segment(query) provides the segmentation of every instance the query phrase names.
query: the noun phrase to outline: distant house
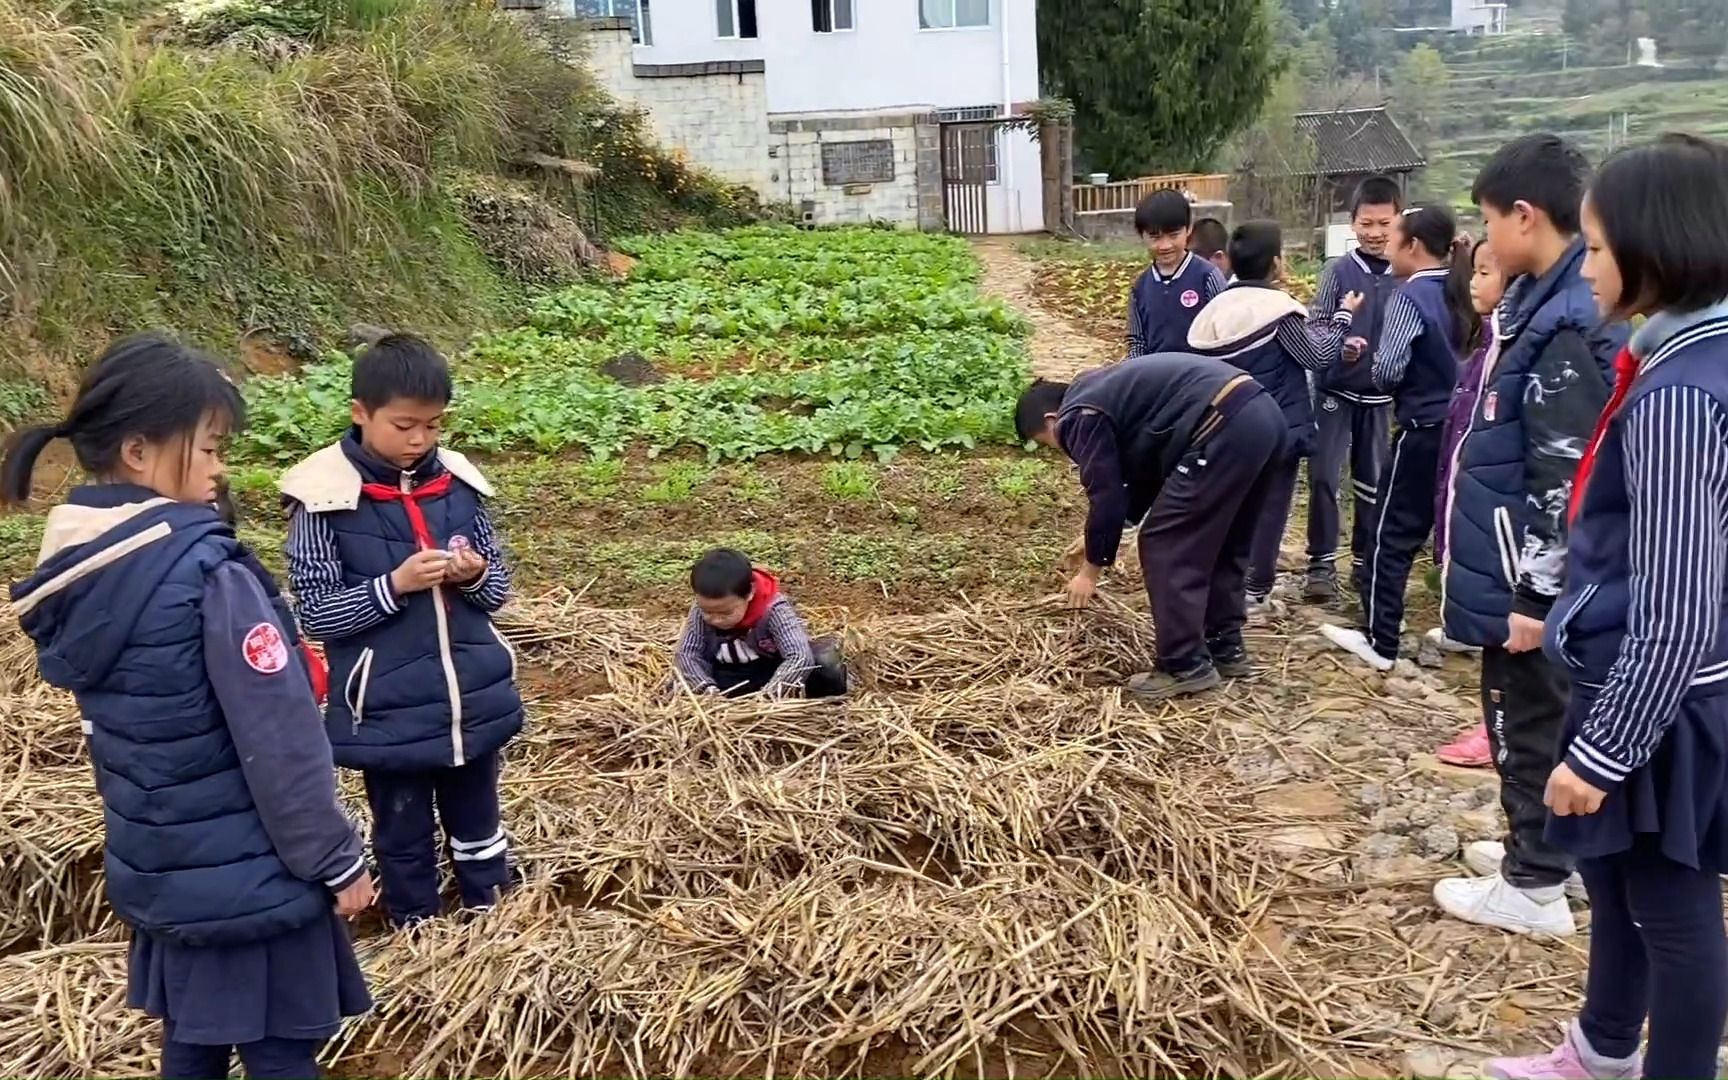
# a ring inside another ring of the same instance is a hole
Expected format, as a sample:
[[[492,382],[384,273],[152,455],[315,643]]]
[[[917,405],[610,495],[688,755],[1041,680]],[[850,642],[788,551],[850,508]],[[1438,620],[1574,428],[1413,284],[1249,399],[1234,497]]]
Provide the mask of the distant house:
[[[1296,114],[1294,119],[1297,130],[1312,142],[1312,156],[1303,166],[1290,170],[1290,176],[1314,179],[1314,205],[1321,219],[1347,211],[1354,188],[1368,175],[1385,174],[1396,178],[1407,191],[1411,174],[1428,164],[1384,106]]]
[[[500,5],[577,18],[588,31],[588,67],[614,96],[647,109],[658,139],[718,175],[755,188],[765,199],[790,204],[812,223],[881,221],[966,232],[1033,232],[1043,227],[1041,154],[1028,129],[1012,122],[1040,96],[1034,0],[502,0]]]
[[[1455,33],[1492,36],[1506,33],[1507,4],[1502,2],[1485,2],[1481,0],[1451,0],[1451,11],[1450,28]]]

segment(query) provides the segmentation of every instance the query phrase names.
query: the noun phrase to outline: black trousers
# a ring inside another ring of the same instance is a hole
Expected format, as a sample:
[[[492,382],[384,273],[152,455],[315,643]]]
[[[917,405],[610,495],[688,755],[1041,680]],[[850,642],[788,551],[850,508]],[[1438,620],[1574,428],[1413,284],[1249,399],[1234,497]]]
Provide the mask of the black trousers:
[[[315,1060],[325,1040],[304,1040],[268,1038],[235,1047],[181,1043],[174,1039],[174,1022],[165,1018],[163,1025],[161,1075],[165,1080],[226,1080],[236,1049],[248,1080],[316,1080],[321,1075]]]
[[[1379,482],[1366,563],[1357,577],[1369,640],[1380,655],[1394,658],[1398,655],[1407,583],[1415,558],[1432,534],[1434,523],[1434,499],[1443,434],[1440,426],[1401,429],[1392,441],[1390,457]]]
[[[495,752],[457,767],[419,772],[364,771],[363,777],[373,820],[373,844],[385,909],[394,925],[402,926],[441,914],[438,824],[442,823],[462,905],[475,908],[494,904],[509,885],[508,844],[501,824],[498,786],[501,758]]]
[[[1585,1003],[1578,1021],[1594,1051],[1611,1057],[1628,1057],[1637,1050],[1647,1018],[1650,1035],[1642,1075],[1654,1078],[1715,1078],[1717,1049],[1728,1013],[1728,938],[1724,935],[1722,885],[1715,873],[1688,867],[1664,857],[1650,838],[1643,838],[1630,850],[1609,857],[1581,859],[1579,865],[1591,903],[1590,955]]]
[[[805,679],[805,696],[811,698],[844,696],[848,688],[848,678],[838,641],[830,636],[811,641],[815,665]],[[713,676],[720,693],[730,696],[740,696],[764,691],[783,661],[776,657],[765,657],[745,664],[714,663]]]
[[[1286,426],[1281,409],[1269,395],[1259,392],[1199,445],[1190,446],[1159,492],[1141,526],[1137,548],[1154,621],[1158,668],[1175,675],[1185,674],[1209,662],[1210,655],[1227,656],[1242,650],[1246,578],[1261,510],[1283,454]]]
[[[1309,459],[1308,551],[1310,570],[1330,570],[1336,562],[1340,527],[1339,491],[1345,463],[1349,462],[1353,483],[1354,507],[1351,543],[1356,578],[1365,570],[1380,474],[1385,457],[1390,424],[1391,406],[1360,406],[1322,391],[1317,394],[1315,407],[1317,438],[1314,453]]]
[[[1561,885],[1574,869],[1571,856],[1543,840],[1547,813],[1543,800],[1548,779],[1558,759],[1558,749],[1563,732],[1569,687],[1567,678],[1539,649],[1517,654],[1491,645],[1482,650],[1481,691],[1483,714],[1500,783],[1501,804],[1508,824],[1501,874],[1512,885],[1528,888]]]
[[[1301,462],[1299,458],[1288,457],[1283,459],[1275,466],[1258,513],[1246,586],[1247,596],[1262,597],[1270,593],[1276,582],[1277,564],[1298,478]]]

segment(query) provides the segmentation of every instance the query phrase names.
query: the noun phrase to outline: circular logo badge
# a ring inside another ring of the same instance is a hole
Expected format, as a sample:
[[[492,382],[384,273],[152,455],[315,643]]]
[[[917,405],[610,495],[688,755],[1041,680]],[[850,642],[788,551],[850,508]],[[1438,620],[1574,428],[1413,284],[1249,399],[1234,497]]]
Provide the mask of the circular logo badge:
[[[470,541],[464,536],[459,534],[452,536],[448,544],[449,550],[453,553],[461,552],[469,550],[472,546]]]
[[[269,623],[260,623],[253,627],[245,636],[242,644],[243,656],[249,667],[262,674],[274,674],[284,670],[288,661],[288,651],[282,636],[276,627]]]
[[[1339,409],[1338,399],[1328,396],[1324,398],[1322,407],[1324,411],[1335,412]]]
[[[1181,304],[1186,308],[1194,308],[1200,303],[1200,296],[1196,290],[1190,289],[1183,292],[1180,297]]]

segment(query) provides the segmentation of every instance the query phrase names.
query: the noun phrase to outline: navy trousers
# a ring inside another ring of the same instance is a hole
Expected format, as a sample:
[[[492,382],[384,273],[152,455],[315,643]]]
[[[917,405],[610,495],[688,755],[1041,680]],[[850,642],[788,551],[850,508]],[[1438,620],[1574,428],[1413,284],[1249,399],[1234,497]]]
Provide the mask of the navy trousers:
[[[1432,534],[1434,522],[1434,497],[1442,439],[1441,426],[1402,429],[1393,439],[1390,458],[1377,486],[1378,490],[1365,566],[1356,575],[1369,639],[1377,652],[1393,659],[1398,655],[1405,604],[1405,591],[1415,557]]]
[[[173,1021],[164,1021],[161,1069],[162,1080],[227,1080],[232,1056],[237,1048],[246,1077],[256,1080],[314,1080],[320,1075],[316,1062],[316,1055],[323,1045],[321,1040],[297,1040],[268,1038],[239,1046],[208,1046],[174,1041]]]
[[[1539,649],[1515,654],[1494,645],[1481,650],[1481,704],[1494,762],[1500,781],[1500,801],[1507,823],[1501,875],[1511,885],[1527,888],[1561,885],[1573,870],[1573,857],[1544,837],[1548,814],[1544,801],[1547,781],[1558,759],[1565,722],[1569,682],[1565,673]]]
[[[810,699],[845,696],[849,681],[838,641],[831,637],[815,639],[811,644],[815,666],[805,678],[805,696]],[[780,667],[781,661],[778,657],[766,657],[743,664],[729,664],[716,662],[713,666],[713,677],[720,693],[730,696],[742,696],[763,691]]]
[[[1642,837],[1631,850],[1607,857],[1579,859],[1578,868],[1588,891],[1591,907],[1590,955],[1585,1004],[1578,1022],[1595,1052],[1612,1057],[1629,1057],[1637,1048],[1646,1018],[1650,1026],[1643,1076],[1665,1080],[1698,1080],[1716,1077],[1716,1052],[1728,1014],[1728,939],[1724,932],[1721,881],[1714,872],[1693,869],[1661,855],[1652,839]]]
[[[1242,650],[1246,578],[1261,507],[1282,457],[1287,423],[1272,396],[1259,392],[1200,444],[1190,446],[1155,498],[1139,530],[1138,551],[1154,621],[1158,668],[1172,674],[1186,674],[1208,663],[1211,656],[1237,656]]]
[[[441,821],[463,907],[491,906],[509,886],[508,844],[501,824],[498,785],[501,758],[495,752],[457,767],[421,772],[365,771],[364,782],[373,820],[373,845],[384,906],[392,922],[400,927],[441,914],[438,825]]]
[[[1348,460],[1353,481],[1354,506],[1351,544],[1356,577],[1358,581],[1366,567],[1380,474],[1385,460],[1390,427],[1391,406],[1361,406],[1322,391],[1316,395],[1316,445],[1309,462],[1308,550],[1310,571],[1332,571],[1337,558],[1340,524],[1339,492],[1344,466]]]
[[[1276,583],[1277,566],[1301,465],[1301,459],[1290,457],[1276,465],[1268,483],[1267,491],[1261,502],[1252,543],[1251,560],[1247,576],[1246,593],[1249,598],[1261,598],[1269,594]]]

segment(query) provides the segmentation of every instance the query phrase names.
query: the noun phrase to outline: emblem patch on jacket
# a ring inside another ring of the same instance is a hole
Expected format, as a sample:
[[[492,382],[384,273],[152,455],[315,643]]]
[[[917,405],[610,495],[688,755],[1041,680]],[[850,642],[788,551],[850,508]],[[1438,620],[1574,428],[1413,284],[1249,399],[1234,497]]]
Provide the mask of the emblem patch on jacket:
[[[1188,289],[1181,294],[1180,299],[1181,304],[1186,308],[1194,308],[1199,304],[1200,300],[1199,294],[1196,290]]]
[[[1496,420],[1498,400],[1498,391],[1490,391],[1483,397],[1482,411],[1484,420],[1491,422]]]
[[[259,673],[268,675],[279,673],[287,666],[289,653],[284,640],[279,630],[271,623],[259,623],[246,633],[242,643],[243,657],[248,666]]]

